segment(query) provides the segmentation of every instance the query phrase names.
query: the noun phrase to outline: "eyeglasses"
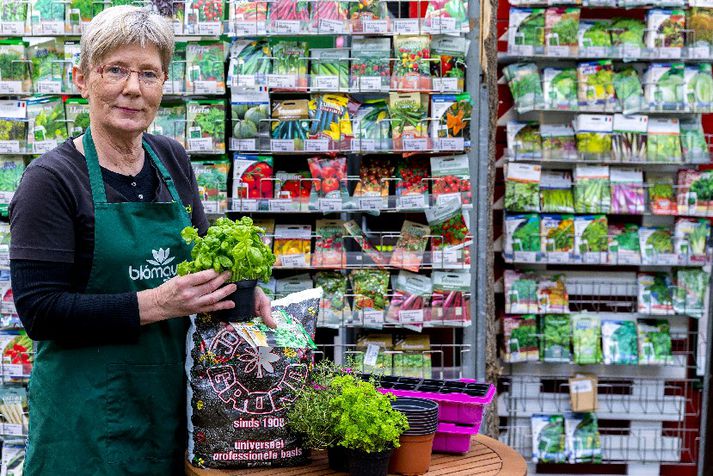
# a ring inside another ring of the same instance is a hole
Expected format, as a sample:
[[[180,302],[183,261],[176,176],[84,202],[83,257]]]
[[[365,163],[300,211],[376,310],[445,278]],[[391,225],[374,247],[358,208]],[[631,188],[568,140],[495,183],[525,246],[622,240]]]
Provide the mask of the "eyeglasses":
[[[106,81],[117,84],[127,81],[131,74],[132,73],[136,73],[141,84],[148,87],[155,87],[160,85],[167,79],[167,75],[154,70],[144,70],[140,71],[134,70],[118,65],[103,65],[96,69],[97,71]]]

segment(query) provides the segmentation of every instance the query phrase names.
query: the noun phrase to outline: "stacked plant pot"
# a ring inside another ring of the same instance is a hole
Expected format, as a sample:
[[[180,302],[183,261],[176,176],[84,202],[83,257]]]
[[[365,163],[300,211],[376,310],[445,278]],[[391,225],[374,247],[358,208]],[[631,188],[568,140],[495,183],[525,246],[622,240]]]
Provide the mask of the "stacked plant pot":
[[[439,408],[437,403],[431,400],[420,398],[399,397],[392,404],[393,408],[405,414],[409,423],[409,430],[402,434],[400,441],[400,447],[395,449],[392,455],[389,466],[389,472],[408,476],[425,474],[430,466],[433,442],[439,422]]]

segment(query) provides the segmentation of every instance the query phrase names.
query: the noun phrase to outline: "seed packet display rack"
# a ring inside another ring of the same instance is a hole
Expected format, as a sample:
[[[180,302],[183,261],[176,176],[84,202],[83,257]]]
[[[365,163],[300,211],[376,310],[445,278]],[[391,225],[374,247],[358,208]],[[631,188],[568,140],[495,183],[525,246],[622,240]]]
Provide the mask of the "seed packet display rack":
[[[660,229],[669,230],[673,252],[676,231],[690,223],[707,223],[710,215],[684,177],[705,176],[711,162],[709,139],[710,103],[690,102],[683,75],[672,100],[662,100],[658,73],[663,67],[691,71],[710,61],[710,47],[702,47],[700,28],[694,23],[681,25],[709,5],[682,2],[674,6],[665,2],[582,2],[514,2],[500,5],[498,14],[500,99],[497,127],[496,192],[493,202],[496,232],[496,300],[504,309],[499,353],[502,366],[498,406],[501,439],[531,459],[533,474],[558,471],[552,464],[567,463],[571,474],[599,472],[595,463],[625,465],[627,474],[675,474],[679,471],[696,471],[702,410],[699,406],[708,339],[710,276],[709,227],[703,239],[700,260],[692,259],[690,248],[680,248],[671,256],[651,249],[650,235]],[[576,423],[569,392],[578,387],[568,379],[577,374],[594,374],[599,406],[587,440],[572,437],[568,420]],[[686,137],[689,124],[695,124],[701,152],[679,146],[660,155],[656,144],[657,124],[685,125],[671,136]],[[600,150],[588,139],[601,137],[586,122],[593,117],[618,123],[632,117],[649,123],[633,135],[630,129],[614,126],[608,132],[611,146]],[[674,21],[682,43],[671,44],[656,27],[656,14]],[[698,305],[676,299],[688,294],[687,275],[707,276],[697,294]],[[588,173],[596,167],[603,173],[601,194],[586,194]],[[532,87],[544,91],[534,99],[511,85],[529,72]],[[532,190],[530,205],[517,190],[534,170],[540,176]],[[658,197],[659,177],[670,186],[671,207],[663,212]],[[631,98],[618,81],[628,67],[639,86]],[[655,285],[664,281],[672,300],[662,307]],[[556,19],[572,23],[573,40],[565,46],[568,33],[557,31]],[[610,76],[602,101],[592,75]],[[568,78],[564,89],[555,90],[553,79],[563,72]],[[664,358],[650,338],[667,341]],[[545,440],[562,436],[561,444],[548,445]],[[623,32],[642,40],[629,45]],[[623,187],[633,201],[619,201]],[[602,233],[598,240],[591,236],[592,226]],[[619,248],[627,236],[632,246]]]

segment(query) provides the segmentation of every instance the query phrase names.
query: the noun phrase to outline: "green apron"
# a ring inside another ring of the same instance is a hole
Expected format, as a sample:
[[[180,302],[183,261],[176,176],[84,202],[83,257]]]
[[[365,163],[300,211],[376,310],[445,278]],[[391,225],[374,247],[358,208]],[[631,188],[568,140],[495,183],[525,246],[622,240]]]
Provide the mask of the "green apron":
[[[38,341],[36,359],[29,384],[30,422],[25,469],[25,475],[164,475],[181,474],[186,440],[185,429],[186,421],[184,366],[187,319],[177,318],[141,327],[138,343],[87,347],[71,346],[52,341]],[[145,140],[142,144],[174,199],[169,203],[146,203],[136,202],[108,203],[94,142],[88,128],[83,139],[95,211],[95,241],[92,267],[86,293],[114,293],[135,292],[156,287],[174,275],[178,263],[190,257],[190,250],[180,237],[180,231],[191,223],[169,173]]]

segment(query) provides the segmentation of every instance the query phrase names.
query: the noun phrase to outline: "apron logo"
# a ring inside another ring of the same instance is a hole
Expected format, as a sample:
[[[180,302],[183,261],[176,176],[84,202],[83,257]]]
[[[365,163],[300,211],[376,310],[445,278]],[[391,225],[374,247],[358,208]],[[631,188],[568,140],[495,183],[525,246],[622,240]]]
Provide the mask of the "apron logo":
[[[176,265],[168,266],[176,259],[170,255],[170,248],[164,249],[160,248],[157,250],[152,250],[153,259],[146,259],[147,265],[140,265],[137,269],[130,265],[129,270],[130,279],[134,281],[143,280],[160,279],[166,281],[176,275]]]

